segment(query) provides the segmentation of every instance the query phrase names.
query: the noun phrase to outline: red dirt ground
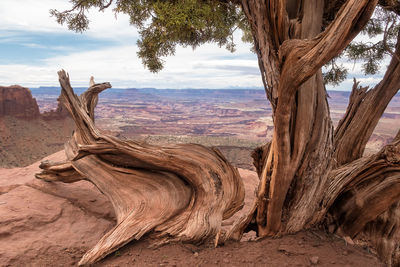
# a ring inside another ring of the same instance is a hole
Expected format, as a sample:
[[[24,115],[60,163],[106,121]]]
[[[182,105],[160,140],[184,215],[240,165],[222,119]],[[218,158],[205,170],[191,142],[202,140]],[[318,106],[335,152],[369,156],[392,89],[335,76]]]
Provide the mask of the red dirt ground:
[[[102,260],[93,266],[99,267],[142,266],[266,266],[366,266],[384,266],[367,250],[360,247],[348,245],[341,239],[331,235],[327,235],[320,231],[307,231],[274,239],[269,238],[256,241],[242,242],[232,242],[216,248],[210,243],[199,246],[188,244],[170,244],[156,249],[148,248],[149,242],[145,240],[133,242]],[[75,266],[86,249],[82,248],[67,249],[56,251],[49,251],[43,255],[39,255],[35,260],[28,262],[22,260],[18,262],[19,266]]]

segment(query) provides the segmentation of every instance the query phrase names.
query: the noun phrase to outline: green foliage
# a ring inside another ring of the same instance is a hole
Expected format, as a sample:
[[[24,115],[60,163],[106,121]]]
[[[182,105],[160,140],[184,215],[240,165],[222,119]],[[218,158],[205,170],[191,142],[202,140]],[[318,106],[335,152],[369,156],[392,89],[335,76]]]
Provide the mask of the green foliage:
[[[138,41],[138,55],[142,60],[143,64],[152,72],[157,72],[163,68],[164,64],[163,57],[175,54],[176,45],[195,48],[207,42],[213,42],[233,52],[235,48],[233,34],[236,29],[241,29],[243,33],[242,41],[253,43],[253,39],[248,22],[235,1],[217,0],[70,0],[72,6],[71,10],[60,12],[56,10],[50,10],[51,15],[55,17],[58,23],[67,25],[69,29],[81,32],[88,29],[89,21],[86,15],[87,10],[94,8],[102,10],[114,3],[114,12],[127,14],[130,18],[130,23],[138,28],[141,37]],[[353,42],[346,48],[344,52],[325,66],[327,71],[324,75],[325,82],[330,84],[337,85],[347,77],[347,71],[343,66],[336,63],[340,58],[345,58],[362,63],[362,67],[365,74],[375,74],[379,72],[380,65],[385,57],[392,54],[395,47],[400,26],[399,15],[378,6],[373,17],[362,32],[371,39],[367,42]]]
[[[84,12],[79,12],[71,14],[72,13],[65,13],[59,12],[56,10],[52,9],[51,11],[50,9],[50,14],[55,17],[56,17],[56,21],[60,24],[64,24],[66,23],[68,27],[68,29],[73,30],[77,32],[82,32],[88,29],[89,21],[85,15],[84,16]]]
[[[117,13],[124,13],[129,15],[131,24],[138,28],[141,38],[138,42],[139,51],[138,55],[142,60],[143,64],[152,72],[156,72],[162,69],[164,62],[162,58],[163,57],[175,54],[176,45],[180,45],[184,47],[190,46],[194,49],[200,45],[209,42],[217,43],[220,47],[224,46],[232,53],[235,49],[235,45],[233,41],[233,32],[239,28],[248,30],[247,22],[238,6],[229,1],[203,0],[171,0],[167,1],[155,0],[117,0],[114,11]],[[70,11],[59,12],[56,10],[50,10],[51,14],[56,17],[57,21],[62,24],[67,22],[68,28],[80,32],[88,28],[88,22],[85,11],[92,7],[101,9],[105,8],[109,2],[98,0],[72,0],[73,7]],[[248,33],[244,38],[249,39]]]
[[[235,47],[232,35],[240,16],[240,12],[236,6],[231,4],[222,4],[215,1],[182,0],[178,1],[157,1],[152,4],[152,13],[151,22],[146,25],[139,28],[142,39],[138,41],[139,50],[138,54],[144,64],[152,71],[158,71],[164,66],[161,57],[174,54],[176,45],[178,44],[184,47],[191,46],[193,49],[206,42],[214,42],[221,46],[225,45],[227,49],[233,52]]]
[[[55,17],[57,22],[60,24],[67,24],[68,30],[73,30],[77,32],[83,32],[89,28],[89,21],[85,13],[88,9],[92,7],[96,7],[101,10],[107,7],[106,1],[102,0],[70,0],[73,6],[72,9],[61,12],[55,9],[50,9],[50,15]]]
[[[359,42],[353,42],[346,48],[346,56],[350,59],[356,61],[363,61],[363,70],[365,74],[374,74],[378,73],[381,61],[388,55],[390,56],[395,48],[397,37],[400,27],[400,22],[397,14],[385,10],[381,8],[377,8],[373,17],[369,22],[363,31],[363,33],[373,40],[373,38],[380,37],[378,41],[374,42],[370,41],[365,43]]]
[[[325,82],[333,85],[337,85],[347,77],[347,70],[341,67],[338,67],[334,62],[340,58],[346,58],[355,62],[362,62],[362,70],[365,75],[373,75],[378,73],[382,62],[386,56],[392,56],[393,52],[395,48],[400,28],[400,21],[399,17],[396,13],[377,7],[373,16],[361,33],[368,37],[370,41],[364,42],[354,41],[348,45],[344,52],[334,59],[333,64],[331,62],[325,66],[328,70],[324,75]]]
[[[326,65],[329,65],[330,67],[327,72],[323,73],[323,77],[325,85],[326,84],[330,84],[336,86],[346,79],[348,70],[341,65],[337,65],[335,58]]]

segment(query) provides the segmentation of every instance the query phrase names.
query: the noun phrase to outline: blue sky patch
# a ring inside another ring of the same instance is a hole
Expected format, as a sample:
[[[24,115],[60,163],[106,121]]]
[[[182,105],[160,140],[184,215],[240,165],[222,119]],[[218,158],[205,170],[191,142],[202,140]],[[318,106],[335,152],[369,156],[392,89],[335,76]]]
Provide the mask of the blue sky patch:
[[[74,33],[57,33],[14,31],[2,31],[0,34],[0,64],[38,64],[48,58],[61,55],[66,55],[72,52],[83,51],[90,51],[114,46],[118,43],[114,40],[109,40],[92,38],[87,35],[85,35]]]

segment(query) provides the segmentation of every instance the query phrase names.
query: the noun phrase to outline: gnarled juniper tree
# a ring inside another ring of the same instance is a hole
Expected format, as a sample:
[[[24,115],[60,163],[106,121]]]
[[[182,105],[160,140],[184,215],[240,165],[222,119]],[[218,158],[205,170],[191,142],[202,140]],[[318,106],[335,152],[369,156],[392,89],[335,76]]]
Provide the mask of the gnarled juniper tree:
[[[327,225],[344,235],[353,238],[361,234],[367,234],[382,258],[389,264],[399,264],[400,192],[400,133],[376,154],[369,157],[363,157],[365,146],[390,100],[400,88],[400,39],[399,30],[400,0],[285,0],[172,0],[168,1],[150,0],[71,0],[73,7],[67,11],[50,10],[59,23],[66,23],[69,28],[79,32],[88,29],[88,21],[84,12],[91,8],[103,9],[111,7],[115,12],[128,14],[132,24],[138,28],[141,38],[138,42],[139,56],[150,71],[160,71],[164,65],[161,57],[174,54],[177,45],[196,47],[207,42],[213,42],[234,51],[233,32],[237,29],[243,30],[243,40],[251,41],[257,56],[262,79],[267,97],[273,107],[274,137],[263,147],[256,150],[253,155],[260,181],[256,200],[250,214],[238,222],[224,238],[239,238],[246,229],[257,229],[258,236],[272,236],[296,231],[317,225]],[[199,158],[204,151],[197,155],[185,154],[196,159],[179,162],[186,165],[176,169],[167,168],[159,162],[171,160],[172,156],[168,154],[177,151],[161,149],[160,159],[151,153],[153,147],[140,148],[113,140],[99,142],[95,137],[98,147],[77,146],[68,166],[59,169],[64,172],[74,169],[89,177],[91,168],[79,166],[75,161],[85,157],[94,156],[117,165],[117,150],[124,155],[121,165],[166,172],[178,179],[205,168]],[[391,56],[391,60],[381,81],[371,90],[354,82],[346,113],[336,128],[332,126],[324,82],[334,83],[346,78],[346,71],[337,64],[338,57],[364,61],[363,69],[367,73],[374,74],[385,55]],[[153,226],[178,240],[186,234],[186,240],[200,240],[197,234],[212,235],[218,232],[219,220],[193,228],[210,227],[195,234],[176,222],[170,224],[158,220],[159,226]],[[224,201],[224,207],[208,215],[218,217],[217,213],[231,214],[240,198],[240,185],[230,187],[225,184],[214,191],[227,190],[233,202]],[[382,38],[375,43],[371,42],[363,43],[351,42],[360,32]],[[204,179],[219,181],[218,167],[213,165]],[[189,191],[183,189],[181,204],[194,205]],[[47,170],[48,180],[58,169],[53,166],[43,166]],[[191,185],[192,193],[199,189],[195,183]],[[328,70],[324,75],[321,70],[324,65]],[[239,183],[237,179],[221,180]],[[211,200],[215,206],[217,197]],[[84,142],[81,137],[74,141]],[[66,79],[60,76],[64,84]]]

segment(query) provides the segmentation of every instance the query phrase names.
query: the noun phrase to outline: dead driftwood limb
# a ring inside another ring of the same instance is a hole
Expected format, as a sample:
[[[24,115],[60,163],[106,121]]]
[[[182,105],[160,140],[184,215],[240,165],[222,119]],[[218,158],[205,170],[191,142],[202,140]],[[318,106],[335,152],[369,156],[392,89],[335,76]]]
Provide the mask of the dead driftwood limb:
[[[103,236],[99,242],[85,254],[78,264],[82,265],[94,263],[132,240],[141,238],[145,234],[151,232],[159,244],[175,241],[184,241],[199,242],[219,234],[222,220],[230,217],[242,207],[244,198],[244,187],[237,169],[230,165],[221,153],[215,149],[193,144],[184,144],[168,146],[157,146],[129,141],[122,141],[116,138],[102,133],[94,124],[94,109],[100,92],[112,86],[108,83],[95,84],[79,97],[73,93],[68,74],[63,70],[58,73],[62,90],[61,97],[64,104],[71,114],[76,124],[76,130],[65,146],[67,161],[60,163],[45,162],[41,164],[42,172],[35,177],[47,181],[73,182],[84,179],[91,182],[109,198],[114,208],[117,219],[117,225]]]

